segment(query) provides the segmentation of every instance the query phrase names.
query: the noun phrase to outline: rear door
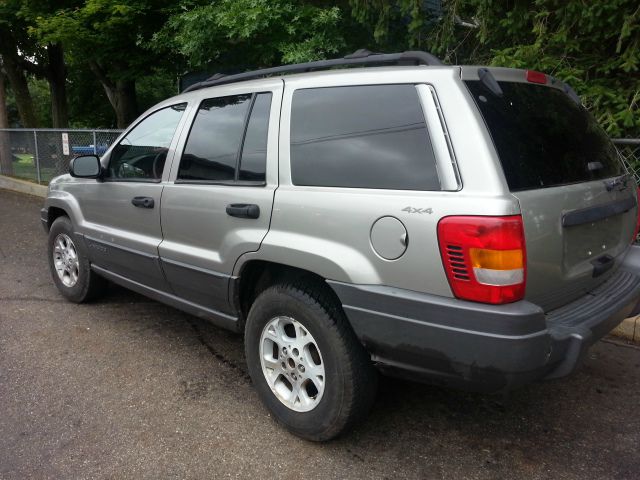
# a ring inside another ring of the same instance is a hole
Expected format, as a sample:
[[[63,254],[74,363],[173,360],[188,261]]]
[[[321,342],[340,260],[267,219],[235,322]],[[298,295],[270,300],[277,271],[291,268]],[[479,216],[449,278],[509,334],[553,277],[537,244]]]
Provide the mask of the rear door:
[[[313,271],[327,279],[353,283],[387,285],[451,297],[439,252],[436,232],[438,219],[452,211],[458,211],[465,200],[458,195],[456,172],[448,147],[445,127],[438,114],[440,104],[436,92],[453,93],[458,70],[450,69],[407,68],[400,69],[377,69],[373,74],[364,69],[309,76],[287,76],[282,111],[280,143],[280,185],[277,191],[271,227],[260,251],[262,258]]]
[[[515,70],[491,69],[502,91],[500,95],[480,81],[475,70],[463,72],[463,78],[480,111],[490,133],[510,190],[520,203],[525,228],[527,255],[527,298],[549,310],[557,307],[585,294],[612,275],[630,244],[635,230],[637,215],[636,187],[633,181],[625,175],[613,145],[592,116],[563,90],[561,83],[540,74],[532,76],[538,83],[527,81],[527,72]]]
[[[277,146],[279,115],[282,92],[282,80],[273,80],[252,85],[232,85],[204,91],[195,112],[190,130],[185,129],[180,159],[175,160],[170,182],[163,191],[161,216],[163,236],[159,249],[163,270],[174,292],[179,296],[202,307],[218,311],[229,311],[227,298],[228,284],[236,260],[244,253],[257,250],[269,227],[274,192],[277,187]]]

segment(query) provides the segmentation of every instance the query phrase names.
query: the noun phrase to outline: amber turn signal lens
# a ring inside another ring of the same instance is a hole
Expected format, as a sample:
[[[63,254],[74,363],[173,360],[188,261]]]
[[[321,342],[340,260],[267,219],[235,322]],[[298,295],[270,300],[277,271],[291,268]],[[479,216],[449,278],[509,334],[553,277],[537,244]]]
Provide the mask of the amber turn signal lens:
[[[523,268],[524,262],[522,249],[504,250],[497,250],[474,248],[470,248],[469,251],[470,260],[473,268],[479,268],[497,270],[510,270]]]

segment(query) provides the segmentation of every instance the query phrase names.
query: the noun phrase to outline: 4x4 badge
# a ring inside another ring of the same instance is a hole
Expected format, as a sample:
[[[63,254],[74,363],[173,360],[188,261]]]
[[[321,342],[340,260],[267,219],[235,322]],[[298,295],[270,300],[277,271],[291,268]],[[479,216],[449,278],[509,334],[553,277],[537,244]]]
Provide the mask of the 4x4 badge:
[[[410,213],[415,213],[422,214],[426,213],[431,214],[433,213],[433,209],[429,207],[430,208],[417,208],[409,206],[406,207],[401,210]]]

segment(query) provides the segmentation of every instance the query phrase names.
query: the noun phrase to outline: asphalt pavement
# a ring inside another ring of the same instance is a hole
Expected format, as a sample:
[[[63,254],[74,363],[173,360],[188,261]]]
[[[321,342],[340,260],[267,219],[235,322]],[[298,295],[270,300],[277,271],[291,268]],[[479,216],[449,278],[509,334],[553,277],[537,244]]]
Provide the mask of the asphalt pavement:
[[[374,409],[367,421],[346,436],[325,444],[315,444],[295,438],[276,424],[260,403],[247,374],[241,338],[198,319],[115,286],[110,287],[104,298],[93,304],[77,305],[66,302],[57,292],[49,276],[46,258],[46,236],[38,221],[42,199],[0,190],[0,479],[49,478],[169,479],[174,478],[279,478],[300,480],[317,478],[504,479],[640,479],[640,348],[601,341],[593,347],[581,369],[569,378],[531,385],[505,397],[473,394],[394,380],[383,380]]]

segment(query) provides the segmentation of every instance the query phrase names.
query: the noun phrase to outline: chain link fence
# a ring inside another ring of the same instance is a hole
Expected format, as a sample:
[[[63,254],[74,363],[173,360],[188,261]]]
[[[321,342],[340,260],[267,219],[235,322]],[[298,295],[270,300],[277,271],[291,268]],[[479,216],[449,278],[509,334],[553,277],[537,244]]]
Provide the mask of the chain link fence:
[[[633,175],[637,185],[640,185],[640,139],[615,139],[613,141],[617,148],[620,155],[620,157],[628,172]]]
[[[40,129],[0,129],[0,174],[14,177],[43,184],[47,184],[53,177],[68,172],[69,159],[81,154],[93,154],[102,155],[120,134],[122,130],[82,130]]]
[[[53,177],[68,172],[69,159],[81,154],[93,154],[102,155],[120,134],[122,130],[82,130],[40,129],[0,129],[0,174],[11,176],[43,184],[47,184]],[[634,176],[636,183],[640,185],[640,139],[614,139],[613,141],[628,172]]]

